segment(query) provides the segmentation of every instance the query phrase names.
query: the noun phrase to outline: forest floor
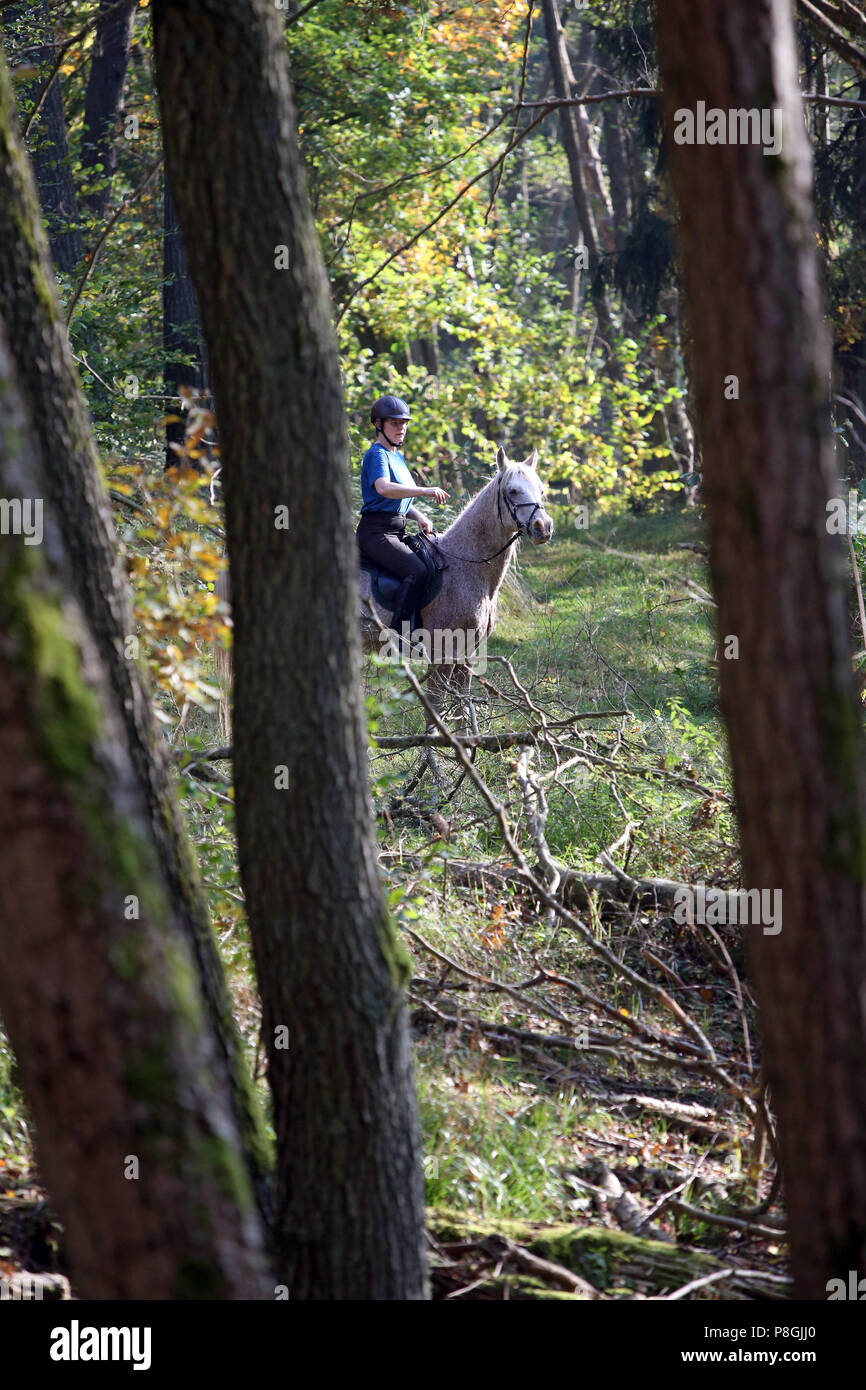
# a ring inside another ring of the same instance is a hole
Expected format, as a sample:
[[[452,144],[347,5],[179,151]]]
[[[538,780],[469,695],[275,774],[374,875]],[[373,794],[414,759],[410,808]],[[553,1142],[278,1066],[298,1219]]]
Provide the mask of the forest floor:
[[[434,1289],[441,1298],[666,1297],[699,1279],[687,1298],[785,1297],[786,1251],[765,1128],[756,1117],[760,1067],[745,945],[750,927],[678,923],[667,907],[625,891],[617,902],[595,897],[571,910],[587,934],[563,918],[547,919],[536,896],[514,880],[512,853],[501,843],[490,807],[465,778],[451,799],[426,812],[423,781],[408,806],[398,790],[420,754],[387,752],[388,783],[376,787],[392,896],[413,960],[412,996]],[[739,863],[726,754],[716,694],[713,627],[701,513],[692,509],[598,520],[589,532],[570,528],[563,513],[551,546],[521,553],[519,583],[508,591],[490,657],[506,658],[529,699],[521,697],[508,669],[491,661],[476,712],[480,733],[563,722],[574,711],[629,710],[628,716],[583,722],[535,747],[532,768],[545,797],[544,841],[554,861],[586,876],[626,870],[630,878],[737,887]],[[538,865],[516,748],[503,752],[478,749],[474,766],[508,813],[527,860]],[[704,1070],[671,1008],[688,1013],[719,1064]],[[392,702],[376,731],[417,728],[414,711],[396,715]],[[457,761],[443,777],[446,787],[458,782]]]
[[[713,625],[701,511],[680,509],[595,518],[589,531],[575,528],[562,508],[551,546],[526,548],[503,596],[499,624],[470,710],[456,701],[445,722],[473,759],[468,775],[454,747],[437,751],[437,791],[422,746],[382,747],[383,739],[420,739],[424,714],[400,669],[384,663],[367,668],[372,783],[381,853],[392,909],[412,959],[411,996],[434,1298],[452,1299],[685,1297],[711,1299],[787,1297],[787,1251],[760,1080],[760,1061],[745,939],[754,927],[684,921],[648,883],[655,879],[736,889],[740,870],[725,748],[716,695]],[[266,1102],[256,994],[225,794],[186,775],[181,784],[245,1043]],[[6,1044],[0,1034],[0,1271],[62,1269],[62,1235],[35,1177],[26,1119]],[[557,913],[520,873],[515,849],[542,888],[550,884],[543,861],[558,865]],[[533,744],[482,748],[476,739],[528,729]],[[494,806],[503,805],[512,845],[504,843]],[[212,721],[197,732],[205,745],[219,743]]]

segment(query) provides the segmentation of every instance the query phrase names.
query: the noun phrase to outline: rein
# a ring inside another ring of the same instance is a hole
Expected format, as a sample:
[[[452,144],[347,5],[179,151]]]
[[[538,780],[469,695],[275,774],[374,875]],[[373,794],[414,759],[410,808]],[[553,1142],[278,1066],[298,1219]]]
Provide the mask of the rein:
[[[428,535],[423,537],[424,541],[429,544],[441,555],[446,559],[458,561],[463,563],[486,564],[496,558],[512,545],[519,537],[522,532],[516,531],[504,545],[492,555],[483,559],[479,559],[468,557],[459,557],[443,550],[439,544]]]
[[[507,509],[514,523],[518,528],[505,544],[490,556],[483,559],[477,559],[469,557],[457,557],[443,550],[439,544],[428,536],[423,538],[445,558],[465,563],[484,564],[491,562],[506,550],[523,534],[529,534],[529,524],[537,511],[542,510],[540,503],[534,503],[526,501],[512,505],[510,499],[506,496],[505,500]],[[502,479],[500,478],[497,488],[497,510],[500,522],[502,522]],[[533,508],[526,522],[521,522],[516,513],[519,508],[529,506]]]

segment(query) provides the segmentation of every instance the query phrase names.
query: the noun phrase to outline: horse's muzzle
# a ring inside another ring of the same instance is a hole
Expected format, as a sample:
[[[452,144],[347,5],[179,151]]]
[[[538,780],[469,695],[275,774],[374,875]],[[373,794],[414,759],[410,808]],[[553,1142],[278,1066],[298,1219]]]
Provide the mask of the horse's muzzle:
[[[551,539],[554,529],[552,519],[545,513],[539,513],[532,521],[530,529],[530,537],[534,544],[545,544]]]

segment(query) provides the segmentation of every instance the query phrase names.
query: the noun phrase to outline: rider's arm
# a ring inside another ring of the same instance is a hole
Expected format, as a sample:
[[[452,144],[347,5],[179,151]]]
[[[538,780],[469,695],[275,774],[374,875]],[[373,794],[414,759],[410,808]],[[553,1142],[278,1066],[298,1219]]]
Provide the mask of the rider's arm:
[[[441,504],[447,500],[448,495],[443,489],[436,487],[409,487],[396,484],[383,477],[379,477],[374,480],[374,488],[381,495],[387,498],[396,499],[423,497],[433,498]]]
[[[383,477],[375,478],[374,487],[379,494],[390,499],[401,499],[409,497],[433,496],[435,489],[428,487],[409,487],[393,483],[390,479]]]

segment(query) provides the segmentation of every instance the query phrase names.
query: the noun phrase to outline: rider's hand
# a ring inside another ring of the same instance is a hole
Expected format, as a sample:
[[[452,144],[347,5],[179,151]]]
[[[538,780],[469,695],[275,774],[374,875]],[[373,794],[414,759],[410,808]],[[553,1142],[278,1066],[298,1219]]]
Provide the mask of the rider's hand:
[[[417,523],[421,532],[425,535],[429,535],[432,531],[432,523],[429,518],[418,512],[417,519]]]
[[[432,487],[427,490],[426,495],[434,499],[440,505],[448,501],[448,493],[443,489],[439,487]]]

